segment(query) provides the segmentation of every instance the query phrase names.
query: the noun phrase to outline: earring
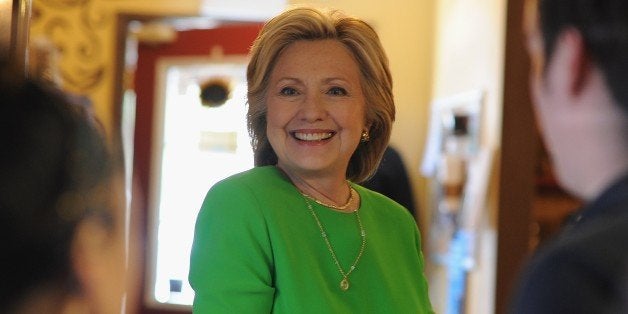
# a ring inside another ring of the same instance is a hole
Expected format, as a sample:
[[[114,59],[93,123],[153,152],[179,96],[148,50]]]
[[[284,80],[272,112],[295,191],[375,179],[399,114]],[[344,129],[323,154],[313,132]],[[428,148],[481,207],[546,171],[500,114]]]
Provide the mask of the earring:
[[[361,142],[368,142],[370,140],[370,136],[368,132],[368,130],[367,132],[366,130],[362,132],[361,137]]]

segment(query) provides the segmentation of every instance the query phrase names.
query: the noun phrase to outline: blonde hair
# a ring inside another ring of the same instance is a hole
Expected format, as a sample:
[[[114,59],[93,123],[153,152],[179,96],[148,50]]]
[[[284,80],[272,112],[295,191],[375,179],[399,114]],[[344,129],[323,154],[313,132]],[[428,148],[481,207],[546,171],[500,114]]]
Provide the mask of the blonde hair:
[[[323,10],[307,7],[295,7],[284,12],[267,22],[254,42],[250,54],[250,60],[247,71],[248,93],[248,104],[247,123],[253,149],[256,166],[273,165],[277,164],[277,157],[266,135],[267,109],[265,101],[270,75],[281,52],[294,42],[302,40],[336,40],[344,45],[353,55],[360,69],[361,85],[366,101],[366,124],[369,128],[369,141],[361,143],[351,157],[346,174],[347,178],[355,182],[365,181],[375,172],[388,143],[395,115],[395,109],[392,91],[392,81],[387,58],[376,33],[372,27],[362,20],[348,16],[336,10]]]

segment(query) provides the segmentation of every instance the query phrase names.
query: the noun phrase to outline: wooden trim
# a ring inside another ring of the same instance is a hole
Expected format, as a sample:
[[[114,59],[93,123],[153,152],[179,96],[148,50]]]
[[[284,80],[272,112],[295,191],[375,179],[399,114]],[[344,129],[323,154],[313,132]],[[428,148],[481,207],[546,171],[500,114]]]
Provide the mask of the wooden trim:
[[[146,236],[147,224],[147,204],[146,195],[148,178],[146,173],[137,173],[138,170],[136,166],[138,156],[134,153],[131,171],[134,183],[131,201],[133,205],[130,226],[139,230],[132,230],[131,233],[136,235],[140,244],[138,248],[141,251],[135,256],[139,259],[135,262],[139,264],[140,278],[138,291],[139,295],[136,301],[137,309],[128,309],[128,313],[151,314],[184,314],[191,311],[153,309],[146,306],[144,301],[145,285],[145,264],[147,253]],[[164,19],[173,18],[173,16],[134,14],[119,13],[116,18],[114,75],[112,113],[113,121],[113,128],[112,135],[114,147],[122,151],[122,107],[124,99],[126,62],[125,58],[127,49],[127,40],[130,23],[136,21],[145,22]]]
[[[3,4],[3,9],[9,10],[10,13],[7,12],[0,14],[0,26],[4,29],[10,29],[11,32],[2,34],[2,45],[8,45],[9,58],[18,65],[16,66],[28,76],[28,47],[30,28],[30,23],[32,7],[32,0],[10,0],[10,3]],[[0,47],[3,50],[7,49],[4,47]]]
[[[501,162],[499,175],[498,228],[495,313],[506,313],[513,289],[517,281],[522,264],[527,258],[529,250],[531,214],[535,189],[535,169],[538,140],[528,86],[529,61],[526,51],[522,30],[523,8],[525,0],[510,0],[507,5],[506,37],[504,79],[501,154]]]

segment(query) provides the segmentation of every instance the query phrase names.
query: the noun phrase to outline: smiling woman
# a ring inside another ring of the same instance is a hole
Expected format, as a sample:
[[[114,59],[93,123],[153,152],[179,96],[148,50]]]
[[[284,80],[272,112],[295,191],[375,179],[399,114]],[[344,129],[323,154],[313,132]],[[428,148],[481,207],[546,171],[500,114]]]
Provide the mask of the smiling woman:
[[[200,313],[250,312],[255,313],[351,313],[356,312],[433,313],[428,295],[420,235],[414,219],[405,208],[388,198],[358,185],[374,173],[388,143],[395,112],[388,61],[375,31],[363,21],[338,12],[299,7],[286,11],[266,23],[252,47],[247,73],[248,89],[248,105],[247,122],[252,141],[256,167],[218,182],[208,192],[197,218],[189,275],[190,284],[195,291],[194,311]]]
[[[334,40],[297,41],[285,49],[281,54],[270,77],[266,103],[267,107],[267,133],[270,143],[278,157],[278,167],[286,172],[292,180],[302,184],[301,188],[304,192],[334,201],[346,199],[346,190],[344,183],[346,166],[359,143],[362,132],[369,132],[365,119],[365,101],[360,84],[359,69],[350,52],[343,44]],[[295,172],[318,177],[331,177],[343,185],[328,191],[339,195],[317,195],[322,192],[308,186]]]

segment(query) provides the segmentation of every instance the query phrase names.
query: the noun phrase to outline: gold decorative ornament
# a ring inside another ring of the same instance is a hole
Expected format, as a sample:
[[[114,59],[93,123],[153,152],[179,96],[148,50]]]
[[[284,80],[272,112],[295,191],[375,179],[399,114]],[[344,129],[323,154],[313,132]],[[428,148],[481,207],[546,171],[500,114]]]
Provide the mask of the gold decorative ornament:
[[[44,37],[52,42],[58,52],[58,60],[57,69],[63,89],[79,94],[85,95],[91,99],[95,98],[94,94],[102,85],[107,74],[106,58],[103,47],[105,43],[103,39],[103,30],[115,20],[111,12],[97,9],[96,0],[48,0],[44,1],[33,1],[33,10],[30,25],[30,31],[32,38]]]
[[[368,131],[363,131],[361,135],[361,142],[368,142],[370,140],[370,136]]]

